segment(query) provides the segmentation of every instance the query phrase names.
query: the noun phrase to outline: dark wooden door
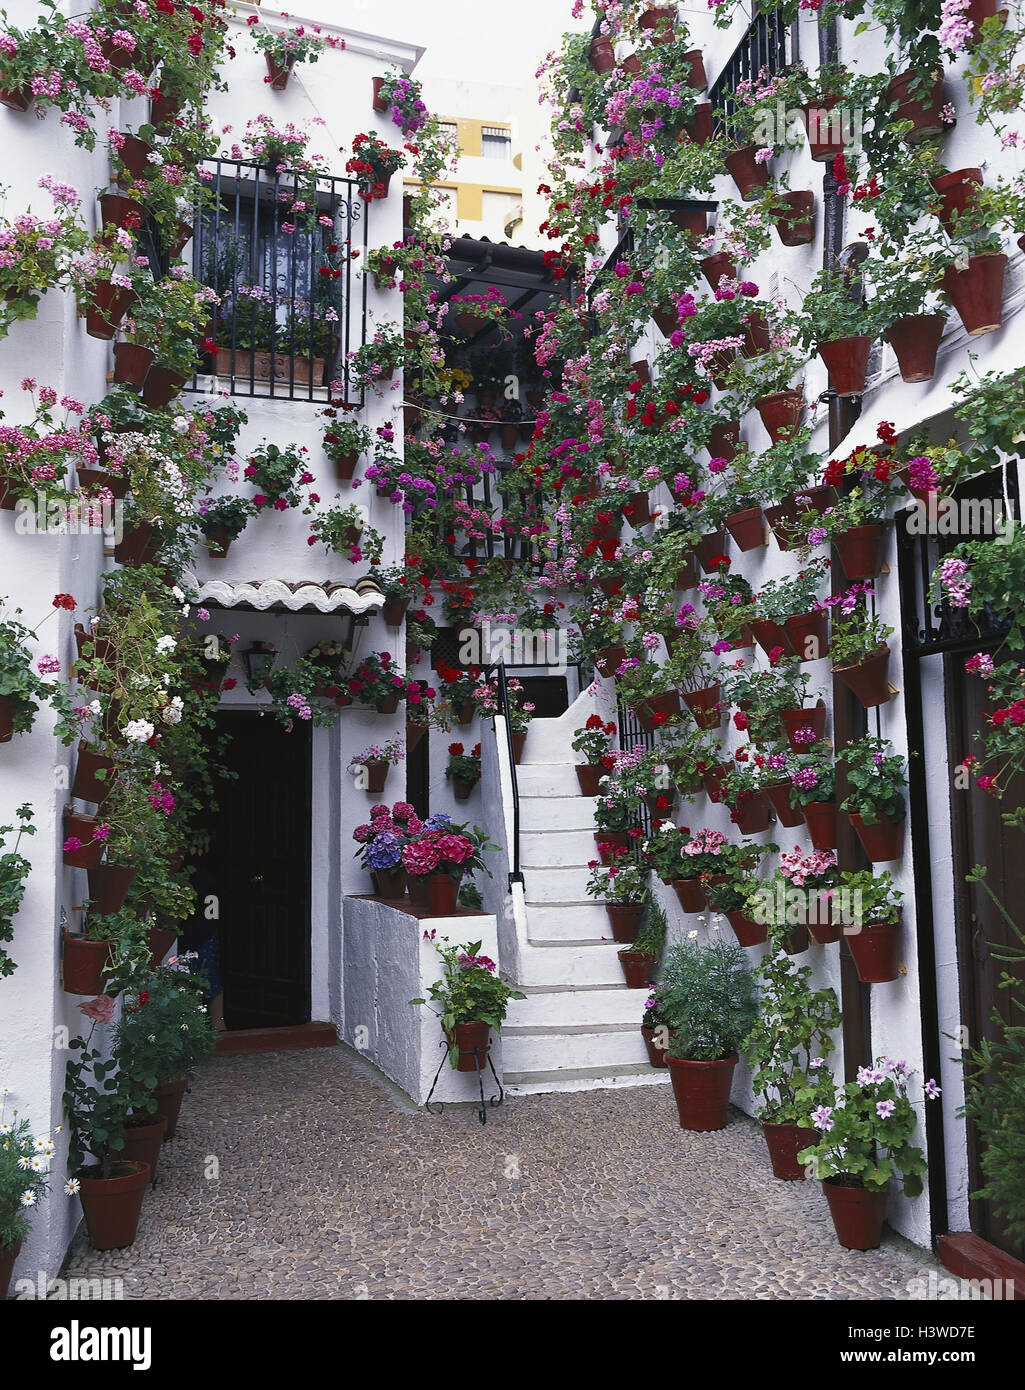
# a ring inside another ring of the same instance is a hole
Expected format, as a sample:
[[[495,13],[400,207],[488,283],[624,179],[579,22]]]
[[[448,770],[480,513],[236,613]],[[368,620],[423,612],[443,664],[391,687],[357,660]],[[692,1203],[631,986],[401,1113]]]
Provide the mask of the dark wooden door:
[[[1000,810],[1023,804],[1025,778],[1018,778],[1008,787],[1002,803],[972,784],[971,789],[955,794],[956,877],[961,885],[958,919],[958,946],[963,1025],[968,1029],[971,1044],[996,1035],[995,1013],[1007,1023],[1020,1023],[1020,1016],[1012,1019],[1012,1002],[1008,991],[998,988],[1003,969],[1011,969],[994,957],[993,949],[1017,943],[1010,927],[982,885],[962,883],[964,876],[976,863],[987,866],[986,881],[1012,917],[1021,921],[1025,895],[1025,836],[1018,830],[1004,826]],[[985,681],[963,672],[964,655],[960,653],[947,659],[951,712],[951,759],[980,747],[973,734],[984,726],[983,711],[991,706]],[[1025,1258],[1025,1246],[1012,1240],[990,1202],[977,1199],[971,1203],[971,1223],[975,1233],[1019,1258]],[[971,1191],[984,1186],[979,1137],[974,1125],[969,1125],[969,1156]]]
[[[210,854],[220,908],[221,954],[225,1020],[228,1030],[295,1025],[310,1021],[310,726],[298,723],[290,733],[269,717],[228,712],[219,719],[231,739],[225,760],[237,776],[223,785],[215,843]]]

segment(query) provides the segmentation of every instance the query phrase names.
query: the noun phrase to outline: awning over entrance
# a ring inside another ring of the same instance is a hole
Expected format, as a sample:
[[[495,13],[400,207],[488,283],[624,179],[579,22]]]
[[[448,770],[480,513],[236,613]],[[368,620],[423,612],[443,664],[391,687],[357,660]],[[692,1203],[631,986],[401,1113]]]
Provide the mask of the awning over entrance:
[[[357,616],[371,615],[381,610],[384,604],[384,596],[372,579],[359,580],[355,587],[338,584],[323,584],[305,581],[291,582],[272,578],[261,580],[230,582],[215,579],[201,583],[193,576],[185,576],[190,591],[196,595],[194,602],[201,606],[257,612],[290,612],[315,611],[321,613],[350,613]]]

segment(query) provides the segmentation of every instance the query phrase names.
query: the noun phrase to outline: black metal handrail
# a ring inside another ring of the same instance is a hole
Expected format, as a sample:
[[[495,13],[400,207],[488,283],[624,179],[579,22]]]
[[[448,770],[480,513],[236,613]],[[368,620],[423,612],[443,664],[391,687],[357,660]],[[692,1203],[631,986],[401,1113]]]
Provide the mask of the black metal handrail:
[[[511,850],[511,867],[508,878],[510,890],[514,883],[524,884],[524,880],[520,866],[520,809],[517,771],[505,665],[504,661],[499,661],[497,667],[498,691],[506,727],[506,736],[509,758],[513,811],[513,830]]]

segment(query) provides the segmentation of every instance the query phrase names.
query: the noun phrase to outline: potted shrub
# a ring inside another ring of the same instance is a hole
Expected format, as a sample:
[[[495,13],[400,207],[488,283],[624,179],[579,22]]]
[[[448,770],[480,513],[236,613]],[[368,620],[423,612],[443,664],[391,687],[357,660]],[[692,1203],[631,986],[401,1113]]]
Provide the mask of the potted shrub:
[[[450,1066],[457,1071],[470,1072],[482,1070],[488,1055],[490,1030],[500,1031],[510,1000],[521,1000],[526,997],[501,980],[495,962],[480,954],[482,942],[451,946],[445,937],[435,944],[442,961],[442,977],[430,983],[428,994],[447,1040]],[[427,1005],[427,998],[417,998],[410,1001],[411,1005]],[[434,941],[436,933],[424,931],[425,940]]]
[[[724,1128],[728,1122],[728,1107],[733,1075],[741,1045],[750,1032],[757,1014],[754,982],[740,947],[719,939],[703,945],[692,938],[675,944],[666,954],[661,978],[660,1003],[673,1038],[667,1055],[681,1128],[702,1132]]]
[[[893,634],[893,629],[885,625],[869,607],[867,600],[874,593],[870,584],[853,584],[843,593],[834,595],[823,602],[833,610],[832,673],[855,693],[863,706],[869,708],[885,703],[891,698],[887,676],[890,656],[887,640]]]
[[[764,956],[754,972],[759,994],[757,1019],[743,1044],[743,1053],[752,1073],[752,1088],[760,1103],[755,1116],[761,1122],[775,1178],[783,1180],[802,1180],[806,1174],[796,1155],[818,1141],[818,1131],[807,1122],[808,1115],[831,1094],[831,1079],[824,1063],[833,1047],[832,1032],[841,1026],[842,1016],[835,992],[828,988],[817,990],[811,988],[812,967],[797,964],[784,953],[774,949]]]
[[[226,496],[201,499],[197,507],[199,523],[206,541],[207,551],[211,558],[225,558],[233,541],[242,533],[251,518],[258,513],[251,500],[237,496]]]
[[[421,832],[423,824],[409,803],[396,802],[390,811],[385,805],[373,808],[370,823],[357,826],[352,834],[359,847],[355,856],[371,876],[375,894],[386,899],[401,898],[406,891],[406,875],[402,860],[402,849],[409,838]]]
[[[816,1177],[821,1180],[839,1243],[848,1249],[867,1250],[879,1247],[891,1179],[900,1178],[906,1196],[919,1196],[926,1164],[922,1150],[911,1143],[918,1119],[908,1095],[908,1070],[905,1063],[879,1059],[874,1067],[860,1067],[856,1080],[841,1084],[833,1083],[832,1094],[808,1113],[808,1122],[819,1130],[821,1138],[798,1153],[798,1162],[811,1166]]]
[[[631,989],[647,988],[657,973],[664,949],[668,923],[664,912],[654,898],[649,898],[637,936],[631,945],[618,951],[618,955],[627,986]]]
[[[576,774],[582,795],[592,797],[599,795],[599,781],[609,768],[605,760],[612,750],[612,740],[616,735],[618,726],[613,722],[605,722],[598,713],[589,716],[584,726],[576,731],[571,746],[574,751],[584,753],[585,764],[575,766]]]
[[[347,769],[354,775],[357,787],[375,795],[383,793],[389,768],[403,760],[405,756],[405,746],[403,738],[397,736],[387,739],[383,745],[372,744],[353,756]]]
[[[634,860],[622,855],[619,862],[604,868],[598,861],[590,861],[591,876],[585,890],[588,896],[603,900],[611,925],[613,940],[622,944],[632,944],[637,937],[645,907],[649,899],[648,878],[649,870]]]
[[[732,761],[722,779],[722,799],[730,809],[730,819],[744,835],[757,834],[768,830],[772,815],[771,807],[765,786],[769,774],[765,755],[752,748],[742,747],[735,750]]]
[[[5,1087],[0,1092],[0,1134],[4,1135],[0,1148],[0,1302],[6,1299],[14,1264],[30,1229],[29,1214],[48,1194],[51,1177],[49,1162],[56,1150],[51,1138],[34,1134],[28,1117],[16,1109],[8,1117],[7,1108],[11,1088]]]
[[[840,876],[841,891],[851,906],[853,924],[845,929],[845,935],[861,981],[868,984],[889,982],[898,979],[902,909],[901,905],[902,893],[896,889],[887,870],[874,876],[871,870],[843,872]]]
[[[907,779],[905,757],[888,751],[890,745],[886,739],[867,736],[847,745],[838,755],[846,770],[849,791],[840,808],[846,811],[868,858],[874,863],[892,861],[903,855]]]
[[[478,742],[467,755],[463,743],[455,742],[448,747],[449,760],[445,770],[446,779],[451,780],[456,801],[466,802],[482,776],[481,759],[481,746]]]

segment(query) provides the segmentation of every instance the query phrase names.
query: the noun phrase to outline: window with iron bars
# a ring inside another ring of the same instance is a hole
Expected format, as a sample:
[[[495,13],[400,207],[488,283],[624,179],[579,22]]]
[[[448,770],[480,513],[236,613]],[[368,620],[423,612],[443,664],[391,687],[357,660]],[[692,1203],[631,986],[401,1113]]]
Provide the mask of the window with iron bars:
[[[353,269],[366,261],[367,217],[357,181],[294,171],[272,172],[255,163],[232,160],[206,161],[207,204],[195,215],[194,274],[215,290],[220,300],[209,334],[218,350],[208,358],[207,384],[218,391],[226,385],[233,395],[326,401],[332,393],[349,400],[348,354],[366,342],[366,283],[354,288]],[[203,390],[203,379],[196,377],[193,388]]]
[[[733,96],[740,82],[756,78],[761,71],[770,76],[784,69],[796,54],[788,58],[789,32],[787,24],[778,11],[774,10],[767,14],[759,14],[752,23],[709,90],[709,99],[713,108],[713,119],[718,128],[722,128],[724,117],[732,113],[736,105]]]

